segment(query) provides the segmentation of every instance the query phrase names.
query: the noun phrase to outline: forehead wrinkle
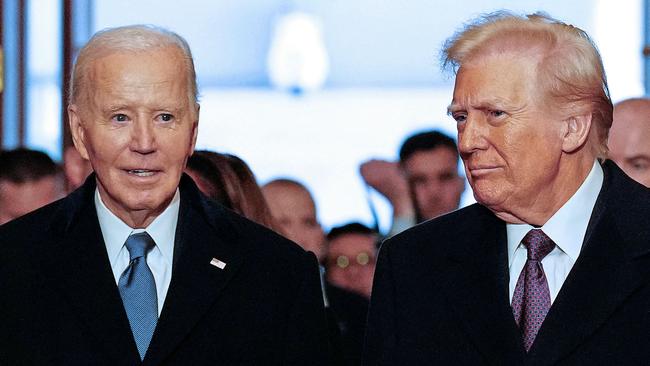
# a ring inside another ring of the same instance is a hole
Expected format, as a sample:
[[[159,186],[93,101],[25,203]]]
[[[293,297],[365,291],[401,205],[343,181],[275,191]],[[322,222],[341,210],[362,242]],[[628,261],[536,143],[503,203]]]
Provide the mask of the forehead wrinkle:
[[[525,108],[527,103],[523,102],[518,103],[514,101],[504,98],[492,98],[490,99],[481,101],[480,103],[476,103],[473,108],[481,110],[496,109],[508,111],[516,111]]]

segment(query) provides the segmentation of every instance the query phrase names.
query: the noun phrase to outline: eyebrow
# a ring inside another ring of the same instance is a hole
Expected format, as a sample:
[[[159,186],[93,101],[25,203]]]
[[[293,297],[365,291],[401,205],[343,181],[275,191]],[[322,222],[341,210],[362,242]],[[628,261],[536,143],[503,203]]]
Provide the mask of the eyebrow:
[[[470,107],[474,109],[482,110],[489,109],[502,109],[508,111],[518,110],[524,107],[526,103],[522,103],[522,105],[517,106],[513,103],[502,98],[491,98],[483,101],[477,105],[472,105],[470,102]],[[450,115],[455,112],[461,110],[467,109],[458,103],[452,103],[447,107],[447,114]]]
[[[452,115],[454,111],[462,110],[462,107],[457,103],[451,103],[447,108],[447,115]]]
[[[105,107],[101,109],[104,113],[111,113],[130,108],[125,104],[116,104],[114,105],[110,105]]]
[[[102,109],[102,111],[107,113],[116,112],[122,110],[126,110],[133,109],[133,106],[126,104],[115,104],[113,105],[109,105]],[[183,106],[179,104],[180,105],[169,105],[165,106],[161,105],[155,105],[149,109],[153,111],[159,111],[164,110],[176,113],[177,112],[183,109]],[[136,106],[136,109],[140,107],[142,106]]]
[[[632,156],[626,157],[624,158],[629,161],[640,160],[650,160],[650,155],[645,154],[641,153],[638,153]]]

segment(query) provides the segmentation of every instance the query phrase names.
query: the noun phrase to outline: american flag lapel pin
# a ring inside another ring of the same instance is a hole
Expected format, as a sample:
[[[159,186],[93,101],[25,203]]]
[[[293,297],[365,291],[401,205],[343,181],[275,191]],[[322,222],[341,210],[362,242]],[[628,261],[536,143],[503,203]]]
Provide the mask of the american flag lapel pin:
[[[212,258],[210,264],[218,268],[223,270],[226,266],[226,263],[216,258]]]

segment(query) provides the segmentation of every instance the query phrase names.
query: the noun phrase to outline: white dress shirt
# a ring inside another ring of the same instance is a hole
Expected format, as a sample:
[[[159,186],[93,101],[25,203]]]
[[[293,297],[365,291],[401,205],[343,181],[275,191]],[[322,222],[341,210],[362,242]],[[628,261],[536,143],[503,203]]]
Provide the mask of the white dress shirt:
[[[175,234],[179,211],[180,195],[178,189],[168,207],[145,229],[133,229],[121,220],[106,207],[102,200],[97,188],[95,194],[95,203],[98,219],[116,284],[119,284],[120,276],[128,266],[130,257],[128,250],[124,244],[131,234],[145,231],[152,237],[156,245],[147,255],[146,260],[155,280],[158,304],[158,316],[160,316],[169,286],[171,281]]]
[[[540,228],[546,235],[552,239],[556,246],[541,262],[547,279],[552,303],[553,303],[580,253],[590,218],[603,182],[603,171],[597,160],[587,177],[580,187],[572,197]],[[526,224],[507,224],[508,257],[510,278],[509,283],[509,297],[511,303],[518,279],[527,259],[527,250],[521,242],[528,231],[536,227]]]

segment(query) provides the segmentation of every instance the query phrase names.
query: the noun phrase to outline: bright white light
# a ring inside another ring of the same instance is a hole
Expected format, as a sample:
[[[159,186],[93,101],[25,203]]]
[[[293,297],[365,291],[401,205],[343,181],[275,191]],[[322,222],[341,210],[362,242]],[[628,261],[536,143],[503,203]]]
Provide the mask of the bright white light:
[[[275,25],[267,62],[268,72],[271,81],[277,88],[298,91],[305,91],[318,89],[324,84],[329,70],[329,62],[327,52],[323,40],[320,24],[314,16],[301,12],[292,12],[279,18]]]
[[[608,79],[612,101],[617,102],[623,99],[644,95],[643,78],[643,59],[641,55],[643,44],[643,5],[641,0],[612,1],[606,0],[597,0],[595,4],[594,18],[595,22],[595,30],[593,36],[601,54]]]

